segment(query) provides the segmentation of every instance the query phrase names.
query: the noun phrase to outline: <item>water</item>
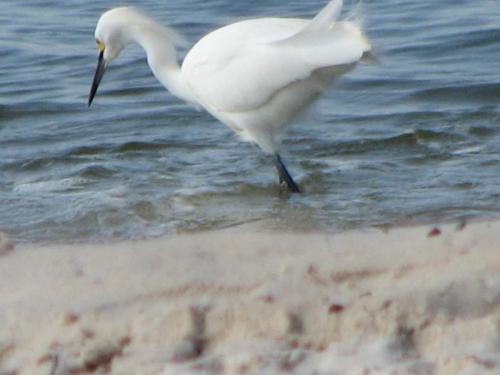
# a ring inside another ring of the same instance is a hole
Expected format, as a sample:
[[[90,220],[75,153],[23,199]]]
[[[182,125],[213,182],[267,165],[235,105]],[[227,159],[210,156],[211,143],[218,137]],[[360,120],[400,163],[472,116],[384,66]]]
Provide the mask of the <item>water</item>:
[[[49,1],[3,0],[0,20],[0,228],[19,242],[92,241],[150,237],[164,234],[222,228],[247,223],[264,230],[332,230],[389,224],[496,216],[500,210],[500,4],[499,0],[385,1],[364,1],[365,29],[379,54],[380,65],[362,65],[343,79],[287,134],[284,159],[305,193],[288,197],[279,194],[273,162],[253,146],[239,141],[230,130],[203,112],[196,112],[168,94],[152,77],[140,47],[129,48],[108,70],[91,110],[86,107],[86,99],[97,59],[93,31],[99,13],[114,5],[114,1]],[[185,34],[193,42],[208,31],[233,20],[250,16],[311,16],[323,5],[323,1],[277,1],[235,2],[231,0],[167,2],[149,0],[137,2],[143,10]],[[347,12],[354,7],[352,2],[346,1]]]

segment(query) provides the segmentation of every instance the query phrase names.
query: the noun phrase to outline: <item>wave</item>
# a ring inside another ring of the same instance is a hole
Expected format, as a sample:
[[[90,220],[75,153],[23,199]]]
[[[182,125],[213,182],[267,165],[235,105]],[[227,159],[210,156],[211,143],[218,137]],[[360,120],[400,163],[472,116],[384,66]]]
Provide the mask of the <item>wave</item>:
[[[472,84],[458,85],[452,85],[421,90],[410,95],[413,98],[418,100],[446,102],[472,102],[484,104],[497,104],[500,100],[500,83],[493,83]]]

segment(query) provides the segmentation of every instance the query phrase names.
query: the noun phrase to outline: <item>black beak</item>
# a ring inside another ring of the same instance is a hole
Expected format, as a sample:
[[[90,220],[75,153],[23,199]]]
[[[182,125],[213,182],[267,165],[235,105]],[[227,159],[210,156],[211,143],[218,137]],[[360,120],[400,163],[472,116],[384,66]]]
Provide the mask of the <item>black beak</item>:
[[[106,68],[106,64],[103,57],[104,51],[100,51],[98,62],[90,92],[88,100],[88,106],[90,107],[91,104],[98,88],[100,82],[104,74]]]

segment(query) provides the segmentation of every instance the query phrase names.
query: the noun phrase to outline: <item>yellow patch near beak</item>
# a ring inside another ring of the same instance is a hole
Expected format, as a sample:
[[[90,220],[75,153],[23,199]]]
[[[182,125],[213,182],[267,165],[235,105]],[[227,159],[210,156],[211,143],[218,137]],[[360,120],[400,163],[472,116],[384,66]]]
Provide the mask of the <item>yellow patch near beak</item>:
[[[105,50],[105,46],[104,43],[100,42],[101,41],[97,41],[97,46],[99,53],[101,53]]]

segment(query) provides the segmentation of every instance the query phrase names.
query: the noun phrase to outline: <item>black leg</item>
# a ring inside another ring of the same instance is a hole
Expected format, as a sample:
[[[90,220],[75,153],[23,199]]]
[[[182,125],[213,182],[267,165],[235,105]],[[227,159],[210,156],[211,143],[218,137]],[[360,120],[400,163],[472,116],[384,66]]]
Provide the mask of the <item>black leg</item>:
[[[286,187],[290,192],[295,193],[300,193],[300,190],[298,186],[293,179],[287,170],[281,159],[279,153],[275,154],[275,163],[278,171],[279,179],[281,185],[286,185]]]

